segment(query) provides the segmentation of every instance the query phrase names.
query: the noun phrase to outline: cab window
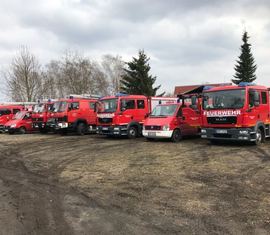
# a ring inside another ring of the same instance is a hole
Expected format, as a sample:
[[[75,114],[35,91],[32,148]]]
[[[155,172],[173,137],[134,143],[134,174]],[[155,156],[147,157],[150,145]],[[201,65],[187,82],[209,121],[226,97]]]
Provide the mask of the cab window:
[[[31,114],[30,113],[26,113],[23,119],[25,120],[30,119],[31,119]]]
[[[145,108],[145,104],[144,100],[137,100],[137,108],[140,109],[144,109]]]
[[[69,107],[72,111],[73,110],[79,109],[79,102],[73,102],[69,104]]]
[[[20,112],[20,109],[13,109],[13,114],[17,114],[15,113]]]
[[[253,107],[259,105],[260,103],[260,93],[258,91],[254,90],[249,90],[249,107]]]
[[[135,109],[135,100],[128,100],[122,99],[121,102],[121,111],[129,109]]]
[[[95,103],[93,102],[91,102],[89,103],[90,109],[94,110],[95,108]]]
[[[267,93],[265,92],[261,92],[262,104],[267,104]]]

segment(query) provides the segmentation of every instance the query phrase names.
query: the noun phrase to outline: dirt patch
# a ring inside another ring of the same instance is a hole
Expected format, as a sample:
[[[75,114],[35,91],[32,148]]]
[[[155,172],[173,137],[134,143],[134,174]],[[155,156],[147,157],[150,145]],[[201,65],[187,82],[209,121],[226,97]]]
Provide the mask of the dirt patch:
[[[0,135],[0,220],[1,234],[149,234],[270,234],[270,158],[269,141],[259,147],[229,144],[221,145],[210,145],[205,141],[198,138],[187,139],[176,144],[165,141],[148,142],[142,138],[137,140],[119,139],[109,139],[92,135],[82,136],[34,135]]]

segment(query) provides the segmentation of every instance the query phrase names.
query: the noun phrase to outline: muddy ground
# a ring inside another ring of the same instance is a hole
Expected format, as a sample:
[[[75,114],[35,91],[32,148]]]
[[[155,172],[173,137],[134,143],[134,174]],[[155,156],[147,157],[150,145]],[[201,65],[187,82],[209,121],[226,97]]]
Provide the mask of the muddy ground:
[[[219,145],[210,145],[207,141],[196,138],[186,139],[176,144],[165,141],[149,142],[142,138],[136,140],[120,139],[109,139],[92,135],[80,137],[72,135],[66,136],[33,134],[12,136],[1,134],[0,142],[0,234],[129,234],[266,234],[270,234],[270,141],[259,147],[229,144]]]

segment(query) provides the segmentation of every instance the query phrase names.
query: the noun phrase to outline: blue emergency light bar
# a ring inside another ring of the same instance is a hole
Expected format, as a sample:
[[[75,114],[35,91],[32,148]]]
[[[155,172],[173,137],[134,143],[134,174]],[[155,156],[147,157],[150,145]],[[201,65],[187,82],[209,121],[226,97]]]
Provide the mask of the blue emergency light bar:
[[[255,86],[256,84],[255,83],[245,82],[241,82],[237,85],[241,87],[251,86]]]

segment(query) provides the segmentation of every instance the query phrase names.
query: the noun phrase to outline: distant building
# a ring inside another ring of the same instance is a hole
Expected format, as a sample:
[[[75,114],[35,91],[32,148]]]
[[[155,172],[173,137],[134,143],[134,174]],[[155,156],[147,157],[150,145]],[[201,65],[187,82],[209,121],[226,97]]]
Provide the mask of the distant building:
[[[197,93],[197,92],[201,92],[205,86],[212,86],[216,87],[221,86],[225,86],[232,85],[232,83],[219,83],[215,84],[208,84],[194,85],[178,86],[176,86],[174,92],[174,96],[186,94]]]

